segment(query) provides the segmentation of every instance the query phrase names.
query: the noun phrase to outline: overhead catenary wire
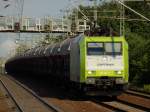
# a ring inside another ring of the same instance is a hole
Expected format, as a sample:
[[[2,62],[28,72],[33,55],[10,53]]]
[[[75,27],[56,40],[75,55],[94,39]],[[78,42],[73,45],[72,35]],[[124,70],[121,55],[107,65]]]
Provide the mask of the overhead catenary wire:
[[[143,22],[148,21],[150,21],[150,19],[146,17],[142,14],[136,11],[130,7],[125,4],[125,3],[123,2],[127,0],[115,0],[116,2],[120,4],[122,8],[120,9],[123,10],[122,14],[121,12],[120,15],[122,17],[118,18],[114,18],[120,20],[121,20],[124,22],[120,22],[120,26],[121,24],[120,29],[120,36],[123,35],[124,35],[124,30],[125,30],[124,26],[125,22],[124,21],[145,21]],[[124,11],[124,8],[126,8],[136,14],[142,18],[143,19],[135,19],[137,18],[133,19],[125,18]],[[70,1],[71,5],[77,9],[81,14],[82,16],[83,14],[84,19],[89,21],[90,23],[94,24],[94,22],[89,19],[89,16],[86,16],[84,12],[80,9],[81,8],[75,5],[75,4],[71,2],[71,0]],[[111,19],[113,19],[112,17]]]
[[[121,1],[119,0],[115,0],[126,8],[138,15],[146,20],[150,22],[150,19],[141,14],[130,7],[126,5]]]
[[[71,0],[70,1],[71,5],[77,9],[83,16],[84,18],[82,19],[89,21],[93,26],[94,24],[94,27],[98,26],[97,23],[97,19],[98,15],[96,13],[95,15],[95,10],[97,9],[94,10],[94,21],[91,21],[88,16],[84,14],[84,12],[80,9],[81,8],[75,5],[75,4],[71,2]],[[124,22],[123,22],[123,29],[121,29],[121,26],[122,24],[120,24],[120,33],[121,31],[120,36],[124,35]],[[94,6],[96,7],[96,2],[97,4],[96,0],[94,0]],[[123,17],[121,17],[119,18],[124,18],[124,10],[123,12]],[[121,21],[124,21],[125,20],[123,19],[118,19]],[[122,10],[125,8],[121,9]],[[122,14],[120,15],[122,16]],[[121,6],[122,6],[122,5],[121,4]],[[96,12],[97,13],[97,10]],[[96,16],[96,17],[95,18],[95,16]],[[111,30],[111,27],[110,28]],[[122,33],[122,31],[123,31],[123,32]],[[121,23],[122,23],[122,22],[121,22]]]
[[[125,7],[131,11],[138,15],[144,19],[148,21],[150,21],[150,19],[141,14],[130,7],[126,5],[121,1],[120,0],[116,0],[117,2]],[[81,12],[81,9],[73,4],[71,1],[71,0],[70,1],[71,5],[77,9],[88,21],[89,19],[83,12],[82,10]],[[127,0],[123,0],[125,1]]]
[[[89,19],[84,13],[78,6],[74,5],[74,2],[73,4],[71,0],[70,0],[70,4],[78,10],[84,17],[84,19],[88,20],[89,21],[93,24],[95,23]]]
[[[132,21],[148,21],[144,19],[140,19],[132,18],[133,19],[127,18],[115,17],[116,16],[112,17],[114,16],[111,17],[107,16],[98,16],[98,18],[105,19],[112,19],[119,20]],[[94,17],[92,16],[86,16],[89,17]]]
[[[95,24],[94,21],[92,21],[89,19],[89,16],[85,15],[85,13],[80,9],[81,8],[75,5],[74,3],[73,4],[71,0],[69,0],[72,6],[75,7],[83,16],[85,20],[89,21],[90,23],[94,25]],[[96,18],[100,16],[94,14],[94,16],[96,16]],[[96,11],[96,14],[97,12],[102,12],[102,11]],[[123,20],[124,21],[124,19],[119,19],[119,20]],[[124,18],[124,16],[119,18]],[[94,3],[95,6],[96,2]],[[106,11],[106,12],[109,12],[109,11]],[[105,11],[103,11],[104,13]],[[95,1],[95,0],[94,1]],[[90,11],[91,11],[91,10]],[[95,11],[95,10],[94,10]],[[113,11],[114,12],[114,11]],[[95,17],[94,18],[95,18]],[[96,19],[97,20],[97,19]],[[97,22],[97,21],[96,22]]]

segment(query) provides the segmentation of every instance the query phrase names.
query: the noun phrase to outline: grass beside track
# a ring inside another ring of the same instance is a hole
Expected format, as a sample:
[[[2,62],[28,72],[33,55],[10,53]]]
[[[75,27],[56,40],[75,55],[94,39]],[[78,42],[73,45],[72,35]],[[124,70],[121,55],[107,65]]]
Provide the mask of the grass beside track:
[[[150,84],[146,85],[144,85],[144,91],[150,94]]]

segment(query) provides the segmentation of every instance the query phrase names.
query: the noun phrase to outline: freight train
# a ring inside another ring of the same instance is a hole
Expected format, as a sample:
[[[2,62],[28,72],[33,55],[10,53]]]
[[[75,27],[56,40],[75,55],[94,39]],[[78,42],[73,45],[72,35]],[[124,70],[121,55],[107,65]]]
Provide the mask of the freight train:
[[[73,85],[78,88],[90,94],[103,95],[110,95],[114,96],[119,94],[125,90],[128,84],[128,45],[124,37],[118,37],[112,36],[114,37],[100,36],[85,36],[84,34],[80,34],[74,38],[69,38],[61,42],[52,44],[47,46],[37,47],[33,48],[18,56],[16,56],[8,60],[5,65],[5,68],[8,74],[15,73],[20,73],[18,74],[27,73],[41,74],[45,78],[47,73],[51,78],[55,78],[59,81],[65,83],[66,81],[69,85]]]

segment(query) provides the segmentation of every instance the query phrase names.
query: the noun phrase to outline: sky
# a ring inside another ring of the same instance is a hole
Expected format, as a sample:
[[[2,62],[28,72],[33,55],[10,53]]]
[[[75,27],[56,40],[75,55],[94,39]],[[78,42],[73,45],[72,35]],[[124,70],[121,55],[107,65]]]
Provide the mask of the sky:
[[[69,2],[68,0],[25,0],[24,5],[24,15],[29,16],[34,16],[32,15],[37,16],[48,16],[46,15],[58,16],[60,12],[60,10],[65,8]]]
[[[59,16],[61,12],[60,11],[61,9],[65,9],[70,6],[70,3],[72,3],[76,1],[79,3],[81,2],[78,2],[83,0],[24,0],[24,2],[23,15],[27,16],[31,16],[31,17],[33,16],[38,17],[50,15],[53,16]],[[7,2],[3,0],[0,0],[0,14],[7,15],[14,15],[20,13],[21,11],[17,9],[21,9],[21,5],[19,4],[21,4],[23,0],[8,0]]]
[[[61,16],[61,12],[60,11],[61,9],[65,9],[68,6],[69,2],[68,0],[24,0],[24,4],[23,15],[26,16],[33,17],[37,17],[50,16],[57,17]],[[15,42],[18,35],[11,33],[10,34],[6,33],[4,34],[0,33],[0,57],[4,57],[9,56],[13,49],[17,46]],[[0,0],[0,15],[8,16],[9,15],[18,16],[16,15],[20,13],[18,9],[19,9],[19,7],[16,1],[20,1],[18,0],[8,0],[8,2],[6,2],[2,0]],[[3,8],[9,4],[10,4],[7,8]],[[33,35],[31,34],[29,37],[30,37]]]

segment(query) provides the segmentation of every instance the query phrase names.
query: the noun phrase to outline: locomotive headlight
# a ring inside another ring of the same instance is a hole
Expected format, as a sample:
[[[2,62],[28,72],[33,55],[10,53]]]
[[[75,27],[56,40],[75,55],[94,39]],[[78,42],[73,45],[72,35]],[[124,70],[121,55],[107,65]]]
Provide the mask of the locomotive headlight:
[[[95,78],[87,78],[86,83],[89,84],[95,84]]]
[[[88,71],[88,74],[92,74],[92,71]]]
[[[92,75],[93,75],[97,72],[95,71],[87,71],[87,74]]]
[[[122,74],[122,71],[117,71],[117,74],[120,75]]]

